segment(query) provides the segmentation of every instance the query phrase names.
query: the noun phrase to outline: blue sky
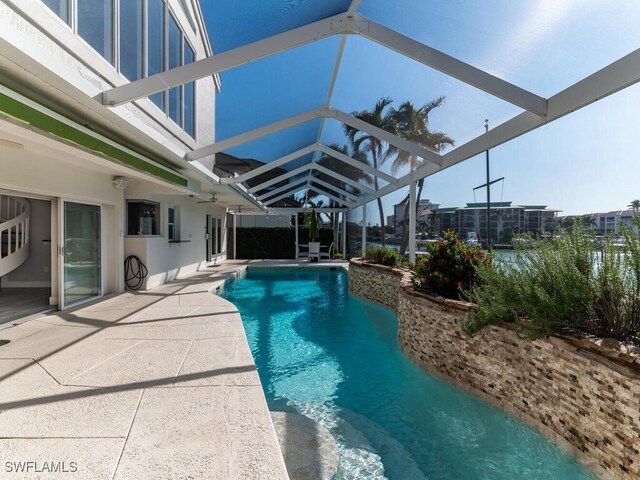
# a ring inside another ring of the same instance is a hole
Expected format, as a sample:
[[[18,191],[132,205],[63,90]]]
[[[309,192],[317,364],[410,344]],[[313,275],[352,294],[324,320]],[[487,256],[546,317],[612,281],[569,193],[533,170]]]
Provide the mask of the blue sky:
[[[525,3],[508,0],[465,1],[459,0],[409,0],[393,2],[386,0],[363,0],[359,13],[535,93],[547,97],[640,47],[640,3],[635,0],[533,0]],[[524,204],[546,204],[569,215],[625,208],[632,199],[640,198],[640,143],[640,85],[636,85],[490,151],[493,178],[505,176],[505,182],[492,187],[492,199]],[[331,105],[347,112],[372,107],[378,98],[389,95],[397,105],[408,99],[419,105],[443,94],[447,99],[445,106],[431,113],[430,127],[448,133],[459,145],[483,132],[484,118],[494,127],[521,111],[516,107],[448,77],[360,37],[349,36]],[[340,38],[329,38],[222,74],[222,90],[217,99],[216,134],[219,140],[325,104]],[[214,2],[202,2],[214,50],[223,51],[344,10],[347,0],[247,0],[239,3],[234,0],[218,0]],[[484,182],[484,154],[427,178],[424,196],[443,206],[457,206],[474,200],[472,188]],[[267,162],[316,141],[320,122],[314,122],[232,149],[229,153]],[[324,143],[346,143],[339,123],[327,122],[321,138]],[[406,189],[384,198],[386,215],[406,193]],[[306,158],[290,165],[293,169]],[[371,204],[369,220],[375,211]]]

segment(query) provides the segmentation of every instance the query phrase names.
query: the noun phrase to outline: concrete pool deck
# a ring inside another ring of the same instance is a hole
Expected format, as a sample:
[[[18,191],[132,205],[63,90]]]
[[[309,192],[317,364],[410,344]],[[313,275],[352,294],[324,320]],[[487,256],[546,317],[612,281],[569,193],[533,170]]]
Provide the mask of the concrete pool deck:
[[[0,338],[11,342],[0,347],[0,478],[173,479],[177,478],[262,479],[287,479],[286,468],[238,311],[230,302],[212,294],[232,274],[251,266],[295,265],[289,262],[228,261],[146,292],[117,294],[72,310],[52,313],[0,331]]]

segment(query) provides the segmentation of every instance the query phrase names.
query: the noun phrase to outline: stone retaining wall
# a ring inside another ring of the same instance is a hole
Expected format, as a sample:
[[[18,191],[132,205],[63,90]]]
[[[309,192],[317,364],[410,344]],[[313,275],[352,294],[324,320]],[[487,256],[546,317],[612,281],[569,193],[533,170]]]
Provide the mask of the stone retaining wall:
[[[588,341],[576,338],[554,336],[547,339],[532,341],[519,338],[510,325],[489,327],[472,338],[462,331],[460,323],[471,304],[427,296],[414,290],[410,284],[410,274],[391,274],[373,266],[364,267],[357,262],[350,265],[350,291],[363,298],[379,302],[380,290],[391,290],[390,277],[397,281],[397,304],[391,307],[398,315],[398,340],[404,352],[425,370],[517,416],[551,438],[581,460],[602,477],[628,480],[640,478],[640,365],[634,357],[606,350]],[[375,286],[376,278],[380,279],[379,287]]]
[[[379,265],[372,265],[354,258],[350,262],[348,280],[350,292],[359,297],[386,307],[396,312],[402,277],[405,273],[404,271]]]

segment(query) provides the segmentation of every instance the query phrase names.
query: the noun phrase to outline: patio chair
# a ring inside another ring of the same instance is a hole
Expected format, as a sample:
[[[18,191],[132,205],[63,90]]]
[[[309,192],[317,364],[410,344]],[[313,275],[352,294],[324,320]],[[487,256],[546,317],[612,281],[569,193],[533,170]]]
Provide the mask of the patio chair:
[[[320,242],[310,242],[309,245],[309,250],[308,252],[309,260],[310,262],[312,258],[316,258],[319,262],[320,260]]]
[[[326,252],[321,250],[319,256],[320,254],[319,261],[320,261],[324,258],[331,260],[332,252],[334,248],[334,242],[332,242],[328,248]]]
[[[297,255],[297,259],[300,260],[305,259],[309,260],[309,256],[308,245],[306,244],[298,244],[296,245]],[[306,247],[306,250],[301,250],[301,247]]]

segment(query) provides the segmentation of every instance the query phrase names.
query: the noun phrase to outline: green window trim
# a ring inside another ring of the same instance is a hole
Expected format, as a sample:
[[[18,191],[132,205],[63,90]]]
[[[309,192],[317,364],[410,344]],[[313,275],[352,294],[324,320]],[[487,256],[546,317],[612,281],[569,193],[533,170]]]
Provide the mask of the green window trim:
[[[186,187],[188,183],[187,179],[178,174],[148,162],[123,150],[54,118],[7,95],[0,93],[0,113],[48,133],[76,144],[89,150],[103,155],[121,164],[153,175],[176,185]]]

